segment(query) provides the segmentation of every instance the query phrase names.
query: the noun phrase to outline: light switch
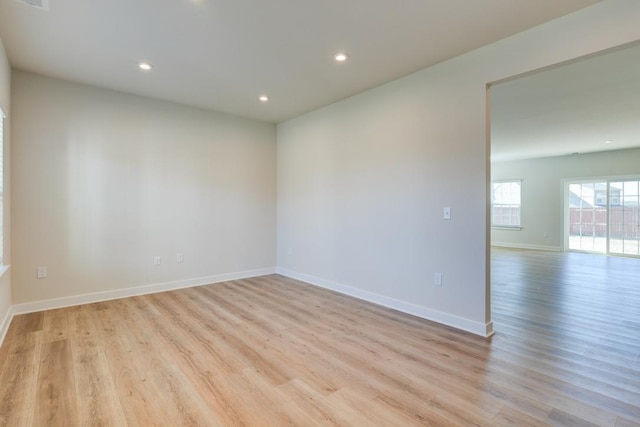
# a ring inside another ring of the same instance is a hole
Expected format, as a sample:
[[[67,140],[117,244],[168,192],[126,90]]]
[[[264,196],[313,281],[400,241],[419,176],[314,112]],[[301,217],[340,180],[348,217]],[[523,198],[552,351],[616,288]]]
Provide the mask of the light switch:
[[[449,207],[444,207],[443,210],[443,219],[448,220],[452,219],[451,218],[451,208]]]

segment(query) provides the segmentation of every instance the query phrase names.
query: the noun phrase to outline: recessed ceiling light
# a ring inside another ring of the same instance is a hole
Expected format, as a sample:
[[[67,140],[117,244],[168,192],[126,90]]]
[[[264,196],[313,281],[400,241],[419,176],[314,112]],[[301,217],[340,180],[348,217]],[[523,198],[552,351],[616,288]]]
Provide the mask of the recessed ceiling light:
[[[153,65],[147,62],[140,62],[138,65],[138,66],[141,70],[148,71],[152,69],[153,67]]]
[[[49,10],[49,0],[17,0],[21,3],[44,10]]]
[[[607,140],[603,143],[608,144],[614,143],[613,142],[613,140]]]
[[[271,99],[266,95],[261,95],[259,98],[260,101],[263,102],[267,102]]]
[[[338,62],[342,62],[346,61],[349,57],[350,56],[346,53],[337,53],[334,57],[334,59]]]

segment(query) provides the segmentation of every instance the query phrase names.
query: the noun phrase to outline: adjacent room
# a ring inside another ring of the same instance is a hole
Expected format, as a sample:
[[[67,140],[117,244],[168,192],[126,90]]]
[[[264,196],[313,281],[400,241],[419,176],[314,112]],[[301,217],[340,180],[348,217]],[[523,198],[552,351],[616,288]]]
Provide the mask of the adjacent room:
[[[496,246],[558,251],[568,250],[639,257],[638,208],[639,203],[640,159],[640,78],[640,45],[636,43],[557,66],[491,86],[492,175],[494,198],[492,242]],[[520,198],[528,200],[520,206]]]
[[[640,105],[637,101],[640,90],[640,52],[637,42],[626,46],[558,65],[491,86],[492,260],[492,319],[500,339],[510,339],[512,349],[521,345],[544,360],[536,369],[552,377],[554,370],[563,369],[549,354],[557,354],[576,363],[568,369],[574,377],[587,376],[592,390],[621,387],[620,376],[638,377],[637,373],[626,369],[636,364],[640,340],[638,317],[640,304],[639,200],[640,160]]]
[[[594,104],[608,112],[606,125],[617,132],[638,113],[637,79],[640,3],[635,0],[539,0],[535,2],[432,0],[393,4],[381,1],[135,0],[1,0],[0,5],[0,141],[2,145],[0,305],[0,425],[216,425],[276,426],[569,425],[640,426],[640,305],[637,207],[640,146],[638,130],[592,135],[606,116],[576,108]],[[545,116],[567,122],[562,105],[587,121],[571,130],[590,135],[592,146],[568,144],[576,138],[549,137],[554,121],[517,129]],[[626,99],[611,102],[596,78],[570,68],[581,64],[608,73]],[[547,77],[569,68],[569,81]],[[533,100],[554,95],[553,108]],[[574,94],[578,83],[588,88],[590,96]]]

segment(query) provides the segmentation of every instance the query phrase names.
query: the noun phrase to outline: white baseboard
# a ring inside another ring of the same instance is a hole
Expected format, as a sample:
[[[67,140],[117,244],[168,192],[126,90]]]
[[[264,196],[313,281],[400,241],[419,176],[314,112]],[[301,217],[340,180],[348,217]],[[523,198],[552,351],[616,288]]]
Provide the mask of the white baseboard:
[[[13,305],[9,309],[4,319],[0,325],[0,344],[1,346],[12,319],[16,315],[105,301],[134,296],[143,295],[228,281],[273,274],[275,273],[383,306],[485,337],[493,335],[493,322],[483,323],[473,321],[391,298],[313,276],[282,268],[271,267],[267,268],[190,279],[121,289],[52,299]]]
[[[108,291],[52,299],[13,305],[10,309],[10,313],[13,315],[23,314],[47,310],[100,302],[134,296],[143,295],[211,284],[259,276],[267,275],[276,273],[276,267],[266,268],[197,278],[140,286]]]
[[[0,324],[0,346],[1,346],[3,342],[14,314],[12,308],[14,307],[10,306],[9,307],[5,316],[3,320]]]
[[[562,252],[563,250],[561,247],[557,246],[534,245],[528,244],[518,244],[499,242],[491,242],[491,246],[502,247],[508,248],[521,249],[538,250],[545,251]]]
[[[334,291],[396,310],[458,329],[466,331],[484,337],[489,337],[494,334],[492,321],[485,324],[445,313],[392,298],[320,278],[280,267],[277,267],[278,274]]]

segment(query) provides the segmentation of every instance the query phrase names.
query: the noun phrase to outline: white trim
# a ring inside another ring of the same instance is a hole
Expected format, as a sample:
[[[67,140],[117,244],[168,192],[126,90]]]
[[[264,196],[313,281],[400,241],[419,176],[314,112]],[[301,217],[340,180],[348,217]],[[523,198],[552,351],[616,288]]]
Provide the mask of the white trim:
[[[13,306],[9,305],[5,314],[4,318],[0,324],[0,346],[1,346],[8,331],[13,315],[12,307]],[[9,271],[11,265],[0,265],[0,278]],[[9,289],[9,300],[11,297],[11,293]],[[8,287],[10,288],[10,283],[8,283]]]
[[[492,321],[485,324],[427,308],[349,286],[291,270],[279,267],[276,272],[281,275],[305,282],[309,284],[332,290],[347,295],[393,309],[425,319],[462,330],[484,337],[489,337],[494,334]]]
[[[9,307],[5,316],[5,317],[0,325],[0,346],[2,346],[5,337],[7,332],[8,332],[9,327],[14,315],[13,310],[13,306],[9,306]]]
[[[276,267],[269,267],[260,269],[197,278],[139,286],[109,291],[72,296],[32,302],[13,305],[10,310],[14,315],[23,314],[78,305],[87,304],[123,298],[180,289],[200,286],[234,280],[267,275],[276,273]]]
[[[166,291],[218,283],[228,281],[273,274],[279,274],[314,285],[409,314],[485,337],[489,337],[494,334],[492,321],[484,324],[395,299],[298,272],[278,267],[266,268],[177,281],[154,284],[102,292],[65,297],[20,304],[10,306],[3,322],[0,326],[0,344],[1,346],[12,319],[16,315],[66,307],[99,302]]]
[[[500,247],[519,249],[539,250],[544,251],[562,252],[563,251],[562,247],[558,246],[535,245],[529,244],[513,243],[495,242],[491,242],[491,246]]]

